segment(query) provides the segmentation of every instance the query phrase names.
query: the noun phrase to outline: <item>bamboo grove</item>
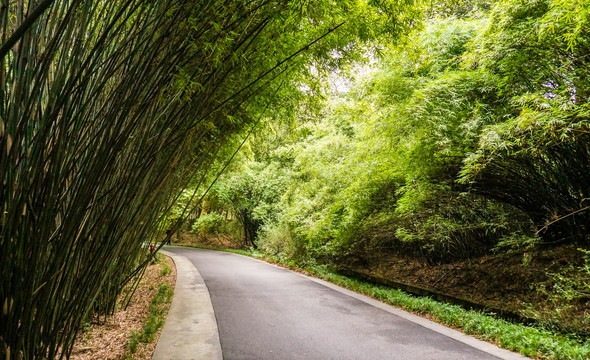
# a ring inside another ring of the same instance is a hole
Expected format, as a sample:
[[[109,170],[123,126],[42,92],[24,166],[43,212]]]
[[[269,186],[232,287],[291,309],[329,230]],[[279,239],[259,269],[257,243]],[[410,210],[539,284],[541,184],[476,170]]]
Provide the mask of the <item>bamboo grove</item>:
[[[267,0],[259,1],[120,0],[0,1],[1,46],[0,51],[0,249],[1,266],[0,295],[0,358],[19,359],[67,357],[80,323],[91,316],[110,314],[123,287],[139,278],[147,260],[141,244],[161,240],[157,228],[183,188],[206,179],[214,159],[224,155],[222,145],[248,127],[284,88],[279,87],[285,77],[307,70],[304,65],[310,58],[330,60],[329,51],[372,36],[362,22],[379,23],[398,32],[405,24],[394,25],[384,12],[361,2],[341,1],[336,7],[323,2]],[[345,14],[353,15],[354,21],[346,21]]]

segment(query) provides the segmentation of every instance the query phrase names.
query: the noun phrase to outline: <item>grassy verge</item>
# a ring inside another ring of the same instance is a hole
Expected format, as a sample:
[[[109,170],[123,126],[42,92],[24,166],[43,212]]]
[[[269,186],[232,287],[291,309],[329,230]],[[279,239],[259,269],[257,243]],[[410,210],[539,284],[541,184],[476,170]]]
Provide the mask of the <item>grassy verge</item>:
[[[162,320],[165,315],[163,307],[169,307],[163,303],[169,302],[176,278],[174,264],[170,258],[157,253],[157,261],[148,266],[129,303],[127,293],[123,293],[120,297],[115,313],[105,319],[93,319],[85,324],[76,341],[70,359],[75,360],[102,359],[123,359],[146,360],[151,358],[158,336],[157,328],[161,326]],[[149,344],[141,341],[153,340]],[[132,346],[136,352],[130,352]]]
[[[158,331],[164,324],[167,308],[163,305],[170,303],[173,293],[173,291],[171,287],[167,285],[160,285],[157,293],[151,301],[150,305],[148,318],[141,332],[132,332],[129,341],[128,346],[130,354],[135,353],[140,342],[141,343],[149,343],[153,342]]]
[[[459,306],[439,302],[428,297],[419,297],[413,296],[403,291],[369,283],[337,274],[329,266],[317,265],[299,267],[296,262],[284,258],[269,256],[255,250],[215,249],[249,256],[263,260],[306,273],[359,293],[375,298],[383,302],[426,317],[437,322],[460,330],[465,333],[495,344],[505,349],[520,353],[526,356],[540,359],[573,360],[590,359],[590,342],[574,335],[566,335],[541,328],[512,323],[494,317],[493,315],[465,309]]]
[[[153,342],[159,330],[164,324],[171,300],[174,292],[172,287],[167,284],[160,284],[157,292],[150,301],[148,317],[141,331],[132,331],[127,344],[128,351],[125,357],[127,359],[133,359],[133,355],[137,351],[140,344],[149,344]],[[166,276],[172,273],[171,268],[163,262],[160,271],[160,276]],[[157,254],[156,257],[160,260],[163,255]]]

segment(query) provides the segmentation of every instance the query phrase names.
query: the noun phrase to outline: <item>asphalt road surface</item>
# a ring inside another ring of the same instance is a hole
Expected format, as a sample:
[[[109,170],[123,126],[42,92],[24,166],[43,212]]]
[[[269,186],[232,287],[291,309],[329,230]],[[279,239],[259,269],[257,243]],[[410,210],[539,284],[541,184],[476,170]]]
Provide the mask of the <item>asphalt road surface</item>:
[[[224,360],[246,359],[250,360],[329,359],[402,359],[406,360],[417,359],[499,359],[491,354],[396,315],[298,274],[243,256],[222,252],[172,247],[167,250],[187,257],[200,272],[209,290],[218,326]]]

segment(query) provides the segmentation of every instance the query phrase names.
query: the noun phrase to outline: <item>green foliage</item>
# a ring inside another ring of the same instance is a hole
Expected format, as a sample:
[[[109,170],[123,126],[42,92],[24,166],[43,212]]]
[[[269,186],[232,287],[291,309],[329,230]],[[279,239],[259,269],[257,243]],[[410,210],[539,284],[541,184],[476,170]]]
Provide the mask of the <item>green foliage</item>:
[[[438,0],[436,1],[432,1],[429,8],[427,9],[426,14],[430,17],[443,17],[466,18],[470,18],[489,11],[493,4],[498,1],[490,0]]]
[[[160,285],[156,294],[151,300],[149,310],[148,317],[141,332],[132,331],[128,344],[129,352],[132,354],[136,352],[137,348],[140,343],[150,343],[154,341],[155,336],[160,328],[164,325],[165,319],[165,315],[167,311],[166,307],[162,306],[171,302],[173,294],[173,289],[167,285]]]
[[[572,50],[577,47],[580,43],[587,47],[588,24],[590,11],[590,2],[583,0],[575,0],[571,1],[561,0],[553,0],[550,4],[550,10],[543,19],[542,24],[542,34],[547,34],[547,36],[553,36],[566,42],[568,50]]]
[[[321,112],[313,117],[322,118],[321,122],[314,120],[301,124],[307,131],[298,141],[276,149],[278,153],[291,153],[292,161],[286,164],[292,177],[287,180],[287,190],[280,199],[280,216],[270,223],[269,229],[290,229],[290,240],[300,248],[302,244],[317,255],[338,256],[344,254],[360,256],[365,252],[385,247],[434,261],[481,254],[491,247],[497,239],[523,226],[508,220],[516,210],[467,193],[455,182],[463,157],[477,146],[477,137],[485,126],[494,123],[497,111],[505,106],[494,93],[494,78],[481,73],[461,70],[459,58],[466,49],[465,45],[474,35],[480,20],[456,21],[437,19],[409,39],[407,44],[396,48],[384,69],[373,72],[368,80],[361,79],[348,95],[327,100]],[[267,241],[266,234],[260,240]]]
[[[579,309],[579,304],[585,304],[590,297],[590,274],[588,266],[588,256],[584,255],[585,260],[583,265],[577,265],[571,264],[559,268],[555,271],[547,272],[548,278],[546,282],[535,284],[531,286],[531,291],[535,291],[538,295],[544,299],[543,303],[536,307],[528,306],[522,312],[530,317],[537,319],[540,323],[549,328],[563,329],[564,327],[560,324],[567,324],[566,331],[573,333],[587,334],[587,330],[590,325],[590,318],[582,314]],[[582,253],[587,254],[587,250],[579,249]]]
[[[269,255],[283,257],[289,259],[298,259],[305,255],[305,244],[295,238],[293,232],[286,223],[272,223],[263,226],[259,235],[257,243],[260,250]]]
[[[383,60],[372,68],[365,68],[346,94],[332,94],[314,109],[294,115],[297,123],[290,133],[275,131],[271,145],[261,137],[266,150],[242,170],[234,170],[252,187],[263,177],[266,185],[277,179],[275,196],[251,196],[257,192],[244,188],[234,193],[257,201],[249,208],[266,209],[257,218],[262,229],[259,240],[268,252],[296,257],[308,254],[319,257],[363,256],[384,249],[437,262],[482,255],[493,249],[500,251],[558,241],[587,242],[590,213],[588,209],[588,126],[586,78],[581,75],[586,66],[585,20],[572,29],[576,15],[566,2],[540,0],[532,2],[514,0],[498,2],[466,2],[447,13],[435,10],[424,24],[397,43],[383,49]],[[563,44],[564,34],[576,34],[576,46]]]
[[[585,74],[587,67],[587,25],[583,20],[574,28],[569,19],[572,10],[569,3],[558,1],[507,1],[494,9],[486,29],[472,45],[480,66],[499,75],[502,93],[510,96],[510,110],[505,120],[484,129],[476,151],[466,157],[462,177],[464,183],[471,183],[474,190],[486,196],[517,207],[527,213],[546,242],[588,242],[587,230],[590,224],[587,200],[590,196],[587,184],[589,149],[587,104],[589,87]],[[563,42],[562,35],[573,31],[579,39],[575,47]]]
[[[209,236],[213,236],[218,234],[223,224],[226,220],[224,217],[214,212],[212,212],[200,216],[192,225],[192,231],[193,233],[204,237]]]
[[[170,302],[173,295],[173,290],[170,286],[166,285],[161,285],[158,289],[157,293],[151,301],[151,305],[156,306],[163,304],[169,303]]]
[[[165,264],[164,263],[160,272],[161,277],[162,276],[166,276],[171,274],[172,272],[171,268],[167,265]]]
[[[129,351],[131,354],[135,353],[140,342],[140,333],[133,331],[130,336],[130,339],[128,343],[128,347]]]
[[[159,305],[170,303],[173,295],[173,289],[167,285],[161,285],[158,289],[157,294],[152,299],[150,303],[150,307],[148,319],[144,325],[142,334],[140,336],[140,341],[146,343],[153,342],[155,336],[157,332],[164,324],[165,318],[164,319],[165,308]]]

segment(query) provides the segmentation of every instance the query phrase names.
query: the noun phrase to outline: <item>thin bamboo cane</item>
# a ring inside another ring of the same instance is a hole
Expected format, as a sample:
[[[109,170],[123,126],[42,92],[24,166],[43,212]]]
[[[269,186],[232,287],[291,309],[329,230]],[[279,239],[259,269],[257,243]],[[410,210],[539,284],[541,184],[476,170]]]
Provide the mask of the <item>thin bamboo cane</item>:
[[[174,0],[160,0],[146,4],[141,0],[107,1],[74,0],[51,3],[39,16],[31,5],[0,7],[0,25],[3,41],[0,98],[0,175],[0,256],[4,261],[0,283],[0,355],[10,359],[67,357],[79,325],[96,311],[99,315],[112,312],[117,297],[125,285],[142,272],[147,262],[141,243],[156,236],[158,224],[177,198],[180,190],[196,177],[203,183],[222,145],[249,122],[231,122],[227,116],[242,111],[247,103],[265,94],[267,84],[259,82],[283,71],[284,58],[293,59],[288,53],[278,60],[278,66],[253,74],[248,66],[232,64],[234,56],[254,61],[260,57],[255,45],[282,39],[271,32],[281,30],[280,22],[271,21],[275,13],[284,10],[284,2],[271,0],[259,3]],[[15,24],[8,22],[10,14],[18,15]]]

